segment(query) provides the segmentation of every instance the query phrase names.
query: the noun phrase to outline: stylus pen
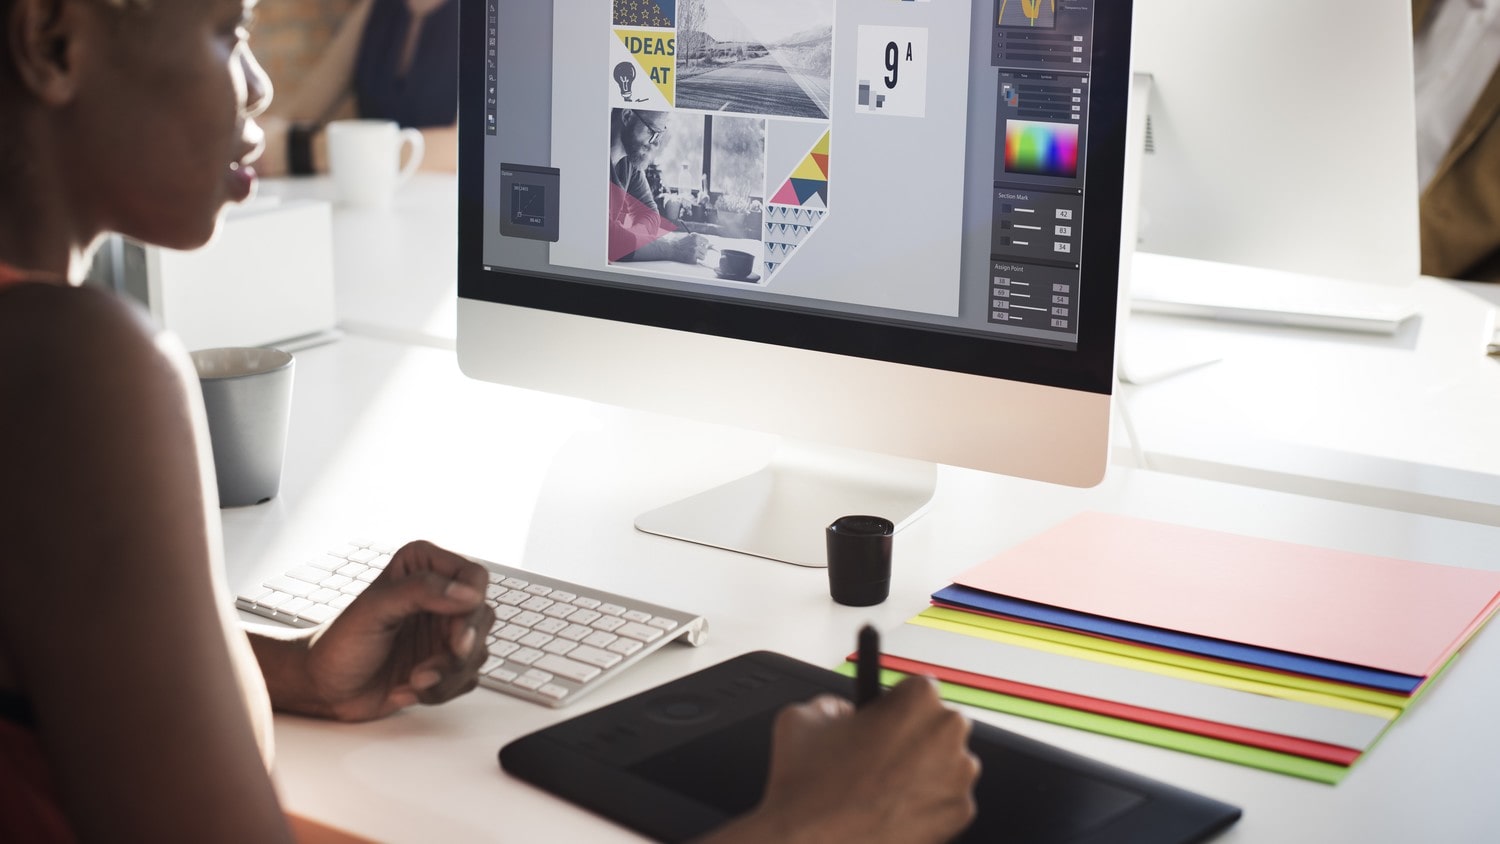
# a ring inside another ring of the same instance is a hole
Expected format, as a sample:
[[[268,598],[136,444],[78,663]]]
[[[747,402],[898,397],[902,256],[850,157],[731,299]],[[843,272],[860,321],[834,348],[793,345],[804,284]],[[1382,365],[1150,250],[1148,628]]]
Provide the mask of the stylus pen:
[[[857,647],[855,703],[857,707],[861,707],[875,700],[880,695],[880,641],[878,632],[868,624],[861,628],[858,634]]]

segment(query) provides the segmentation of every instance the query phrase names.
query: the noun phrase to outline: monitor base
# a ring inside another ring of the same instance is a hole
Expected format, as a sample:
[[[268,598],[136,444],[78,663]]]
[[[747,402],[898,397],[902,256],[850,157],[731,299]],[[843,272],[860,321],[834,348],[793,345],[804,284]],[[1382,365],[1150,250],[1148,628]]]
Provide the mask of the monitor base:
[[[936,485],[936,466],[931,463],[860,452],[782,443],[765,468],[734,481],[640,515],[634,523],[639,531],[807,567],[826,567],[825,528],[842,515],[878,515],[895,522],[898,532],[925,513]]]

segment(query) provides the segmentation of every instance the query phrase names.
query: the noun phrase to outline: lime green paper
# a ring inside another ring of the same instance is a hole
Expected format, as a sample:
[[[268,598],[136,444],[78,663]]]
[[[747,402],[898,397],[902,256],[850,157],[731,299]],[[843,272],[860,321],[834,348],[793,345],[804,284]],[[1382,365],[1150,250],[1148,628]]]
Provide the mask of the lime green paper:
[[[947,608],[931,607],[907,622],[952,632],[1197,682],[1393,719],[1410,704],[1413,698],[1299,675],[1293,675],[1139,646],[1075,632],[1022,623]]]
[[[1333,785],[1339,783],[1349,771],[1345,767],[1286,754],[1039,702],[951,683],[938,681],[941,696],[946,700],[1116,737]],[[880,681],[887,686],[896,684],[908,675],[883,669]],[[847,676],[854,676],[856,670],[853,662],[846,662],[836,670]]]

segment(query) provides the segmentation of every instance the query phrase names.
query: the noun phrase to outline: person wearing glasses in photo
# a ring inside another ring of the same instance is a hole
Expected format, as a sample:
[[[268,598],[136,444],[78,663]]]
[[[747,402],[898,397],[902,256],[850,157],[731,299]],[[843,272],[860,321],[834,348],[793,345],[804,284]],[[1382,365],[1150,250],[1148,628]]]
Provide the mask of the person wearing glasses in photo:
[[[709,240],[700,234],[679,230],[663,216],[646,174],[669,130],[669,113],[628,109],[614,109],[611,120],[610,179],[610,219],[608,253],[610,262],[668,260],[691,264],[699,263],[708,252]]]

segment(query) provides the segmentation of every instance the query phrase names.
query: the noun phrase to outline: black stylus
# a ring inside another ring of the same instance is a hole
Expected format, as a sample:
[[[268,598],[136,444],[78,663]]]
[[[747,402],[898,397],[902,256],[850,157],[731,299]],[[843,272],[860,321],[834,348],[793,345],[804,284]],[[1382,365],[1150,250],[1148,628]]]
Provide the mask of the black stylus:
[[[879,656],[880,652],[880,641],[878,632],[868,624],[859,629],[857,643],[855,705],[861,707],[875,700],[881,692]]]

